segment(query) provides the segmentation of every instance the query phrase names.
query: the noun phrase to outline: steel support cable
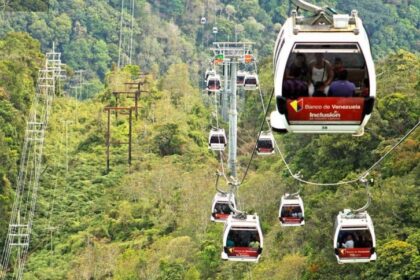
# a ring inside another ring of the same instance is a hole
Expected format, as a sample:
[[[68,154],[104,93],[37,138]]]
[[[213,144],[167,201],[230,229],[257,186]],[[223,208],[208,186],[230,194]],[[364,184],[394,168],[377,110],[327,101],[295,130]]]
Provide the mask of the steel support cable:
[[[224,177],[226,182],[229,184],[230,182],[226,175],[224,164],[224,160],[223,153],[221,150],[220,155],[220,161],[222,172],[223,177]]]
[[[225,179],[228,184],[230,182],[226,176],[224,165],[224,162],[223,153],[221,150],[219,153],[220,161],[220,163],[222,171],[223,176]],[[219,126],[218,111],[218,104],[217,95],[216,93],[214,94],[215,110],[216,126],[217,130],[219,130]],[[218,139],[219,145],[221,141],[220,134],[218,135]],[[210,140],[211,142],[211,139]]]
[[[233,206],[231,202],[232,198],[232,196],[237,190],[240,184],[237,182],[235,178],[234,177],[232,181],[230,184],[231,187],[230,187],[228,199],[229,203],[229,207],[234,213],[235,218],[246,218],[247,213],[244,211],[242,211]]]
[[[284,155],[279,147],[275,138],[273,138],[275,147],[279,153],[290,175],[296,180],[300,182],[308,185],[321,186],[338,186],[348,184],[353,184],[365,178],[370,172],[372,170],[377,166],[393,151],[406,139],[417,129],[420,124],[419,120],[416,125],[405,134],[399,141],[368,169],[360,174],[357,178],[352,180],[344,181],[333,183],[320,183],[309,181],[302,179],[299,173],[294,173],[291,169]],[[261,125],[257,140],[258,141],[262,131],[265,122],[267,117],[268,112],[274,93],[274,89],[273,89],[265,114],[264,119]],[[245,180],[256,151],[256,144],[253,151],[253,152],[249,161],[244,175],[242,179],[240,184],[242,184]]]
[[[131,23],[130,38],[130,42],[129,59],[129,64],[132,64],[133,45],[133,41],[134,25],[134,14],[135,2],[136,1],[132,0],[132,5],[131,10],[132,8],[131,15]]]
[[[286,166],[287,169],[292,177],[296,180],[309,185],[322,186],[337,186],[347,184],[352,184],[364,179],[371,171],[375,168],[392,152],[406,139],[417,129],[420,124],[420,121],[411,129],[395,144],[378,160],[369,168],[365,171],[361,173],[357,178],[352,180],[333,183],[318,183],[304,180],[300,178],[292,171],[276,141],[274,141],[276,148],[281,156],[282,160]]]
[[[367,200],[366,204],[362,207],[356,210],[352,210],[353,213],[358,213],[366,211],[369,207],[371,203],[372,196],[369,190],[369,182],[365,177],[360,180],[365,186],[367,198]],[[366,176],[368,175],[367,173]]]
[[[243,177],[241,181],[240,182],[242,185],[246,178],[250,167],[253,159],[255,155],[257,147],[258,141],[258,140],[260,137],[264,127],[269,110],[268,110],[272,101],[274,94],[274,89],[273,89],[267,106],[265,112],[263,122],[262,120],[261,124],[257,139],[252,153]]]
[[[222,194],[227,194],[227,192],[220,190],[218,186],[219,180],[220,177],[225,175],[217,170],[216,175],[216,180],[215,187],[217,191],[218,192]]]
[[[122,45],[122,40],[123,26],[123,22],[124,4],[124,0],[122,0],[121,3],[121,13],[120,26],[119,43],[118,60],[118,68],[122,67],[121,66],[121,55],[122,49],[121,51]]]
[[[366,177],[370,172],[372,170],[378,165],[394,150],[403,142],[417,129],[420,124],[420,121],[418,121],[416,125],[405,134],[392,148],[388,151],[376,162],[359,177],[360,179]]]
[[[262,93],[261,87],[262,86],[258,85],[258,88],[261,101],[262,107],[264,112],[266,112],[266,108],[264,103],[264,99]],[[258,69],[257,64],[254,60],[254,68],[256,73],[258,74]]]

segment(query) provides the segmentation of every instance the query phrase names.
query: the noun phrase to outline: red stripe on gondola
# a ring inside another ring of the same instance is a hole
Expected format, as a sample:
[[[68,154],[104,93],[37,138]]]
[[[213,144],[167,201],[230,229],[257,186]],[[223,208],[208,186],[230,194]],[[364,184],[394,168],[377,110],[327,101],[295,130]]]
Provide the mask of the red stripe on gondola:
[[[217,213],[215,215],[214,213],[214,218],[217,219],[222,220],[226,220],[229,216],[229,214],[225,214]]]
[[[371,248],[340,248],[339,251],[339,257],[342,258],[370,258],[371,256]]]
[[[266,153],[270,153],[274,150],[273,149],[265,148],[259,148],[258,151],[261,152]]]
[[[347,97],[303,97],[296,100],[287,99],[287,117],[290,122],[326,122],[324,123],[333,122],[337,122],[341,121],[346,122],[361,122],[363,117],[364,104],[365,98]]]
[[[283,218],[283,223],[288,224],[296,224],[301,223],[301,218],[287,217],[283,217],[282,220]]]
[[[232,248],[228,248],[228,256],[239,257],[258,257],[259,253],[258,254],[258,249],[247,247],[230,247]]]

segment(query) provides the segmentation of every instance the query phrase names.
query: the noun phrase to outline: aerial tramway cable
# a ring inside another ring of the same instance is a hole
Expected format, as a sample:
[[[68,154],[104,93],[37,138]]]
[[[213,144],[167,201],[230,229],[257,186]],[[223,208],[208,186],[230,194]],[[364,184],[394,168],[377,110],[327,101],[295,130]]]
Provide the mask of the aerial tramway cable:
[[[303,179],[296,175],[298,173],[294,173],[288,163],[283,153],[279,147],[277,142],[274,138],[274,143],[276,148],[280,155],[282,160],[284,163],[290,175],[296,180],[300,182],[308,185],[321,186],[336,186],[348,184],[353,184],[363,179],[377,166],[392,152],[406,139],[417,129],[420,124],[419,120],[416,125],[411,129],[389,150],[378,160],[370,167],[365,171],[361,173],[358,177],[352,180],[338,182],[332,183],[321,183],[309,181]],[[274,89],[269,101],[266,112],[259,131],[258,137],[261,135],[263,128],[267,115],[268,109],[270,106],[274,93]],[[241,185],[245,180],[247,175],[255,153],[255,147],[249,161],[244,175],[241,181]]]

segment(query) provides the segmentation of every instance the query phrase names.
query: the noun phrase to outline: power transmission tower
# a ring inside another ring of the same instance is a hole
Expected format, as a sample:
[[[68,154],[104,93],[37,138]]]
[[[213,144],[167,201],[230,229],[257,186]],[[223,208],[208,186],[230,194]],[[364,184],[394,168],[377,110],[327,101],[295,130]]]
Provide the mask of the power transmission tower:
[[[56,92],[58,82],[63,76],[61,58],[61,53],[55,51],[55,48],[53,44],[53,50],[47,53],[44,67],[39,71],[38,76],[36,92],[30,111],[30,115],[27,123],[21,156],[20,165],[14,201],[9,224],[8,231],[2,254],[0,268],[0,279],[5,279],[8,273],[8,279],[22,279],[25,265],[28,255],[33,221],[37,199],[37,195],[41,173],[42,162],[45,134],[47,129],[49,117]]]
[[[135,4],[135,0],[121,0],[120,24],[119,37],[118,63],[117,65],[119,69],[125,66],[125,65],[132,64],[133,48],[134,25],[135,17],[134,19]]]
[[[77,125],[78,123],[78,115],[79,115],[78,111],[79,101],[83,94],[84,90],[84,86],[88,84],[84,79],[84,74],[86,71],[81,69],[75,71],[75,78],[73,81],[75,85],[71,86],[75,93],[76,104],[75,109],[75,120]]]

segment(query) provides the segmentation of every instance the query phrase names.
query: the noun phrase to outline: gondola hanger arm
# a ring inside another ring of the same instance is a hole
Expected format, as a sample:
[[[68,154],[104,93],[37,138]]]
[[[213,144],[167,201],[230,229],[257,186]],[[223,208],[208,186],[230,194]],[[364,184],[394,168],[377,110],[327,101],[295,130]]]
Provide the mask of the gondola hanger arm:
[[[323,11],[324,11],[324,9],[315,5],[302,0],[291,0],[293,4],[297,6],[299,8],[303,10],[317,14],[318,14]]]

